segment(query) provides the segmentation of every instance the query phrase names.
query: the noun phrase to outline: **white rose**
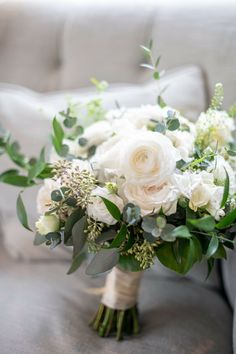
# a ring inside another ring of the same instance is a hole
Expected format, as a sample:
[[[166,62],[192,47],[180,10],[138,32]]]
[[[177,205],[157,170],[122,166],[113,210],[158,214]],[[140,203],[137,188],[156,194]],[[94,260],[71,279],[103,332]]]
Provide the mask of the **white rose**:
[[[130,184],[138,184],[142,185],[149,184],[159,185],[165,182],[173,173],[176,167],[176,161],[180,158],[176,150],[169,139],[160,133],[148,131],[141,132],[139,131],[124,144],[120,158],[120,170]],[[113,159],[117,159],[115,155]]]
[[[205,206],[206,207],[209,202],[211,198],[211,195],[210,190],[208,185],[201,182],[193,188],[190,198],[189,202],[189,206],[192,210],[197,211],[197,209]]]
[[[123,193],[127,201],[139,206],[141,210],[142,216],[149,214],[153,212],[159,212],[161,207],[165,215],[170,215],[176,212],[177,203],[179,192],[177,188],[172,184],[168,181],[160,185],[134,185],[129,183],[125,183],[123,187]]]
[[[87,210],[88,216],[94,219],[94,220],[102,222],[108,225],[112,225],[116,223],[117,221],[112,216],[107,209],[103,201],[100,197],[103,197],[109,200],[115,204],[120,210],[122,212],[124,205],[123,201],[120,197],[115,194],[112,194],[108,192],[107,188],[96,187],[92,192],[91,195],[93,196],[92,199],[91,203],[87,206]]]
[[[42,215],[44,216],[40,216],[39,220],[37,221],[35,225],[38,232],[42,235],[46,235],[51,232],[55,232],[59,230],[60,223],[58,217],[55,215]]]
[[[187,162],[194,151],[194,140],[195,140],[193,135],[186,131],[181,131],[177,130],[173,131],[167,130],[166,134],[168,137],[172,142],[174,146],[179,152],[181,156],[182,159]]]
[[[61,186],[60,180],[59,179],[55,181],[51,179],[45,179],[44,182],[43,186],[40,188],[38,192],[36,201],[37,205],[37,210],[39,214],[44,214],[47,210],[48,212],[49,207],[51,204],[51,195],[52,191],[59,189]]]

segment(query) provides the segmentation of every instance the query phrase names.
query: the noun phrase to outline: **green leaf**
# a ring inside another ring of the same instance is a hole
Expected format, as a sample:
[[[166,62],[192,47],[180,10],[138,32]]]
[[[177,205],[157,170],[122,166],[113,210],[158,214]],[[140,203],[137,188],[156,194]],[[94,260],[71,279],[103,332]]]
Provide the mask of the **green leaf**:
[[[227,254],[225,249],[222,243],[219,242],[218,248],[216,252],[214,253],[212,257],[215,259],[227,259]]]
[[[172,270],[180,274],[186,274],[196,261],[195,248],[195,243],[190,239],[179,239],[174,243],[166,242],[159,246],[156,251],[156,255],[159,260],[163,265]],[[176,242],[179,245],[176,248]]]
[[[232,224],[236,219],[236,208],[231,211],[231,212],[226,215],[216,224],[216,228],[218,229],[222,229],[226,228]]]
[[[236,156],[236,151],[234,150],[227,150],[228,155],[232,156]]]
[[[192,235],[187,227],[188,226],[183,225],[176,227],[171,233],[176,239],[176,237],[181,238],[191,238],[192,236]]]
[[[215,221],[213,217],[209,215],[210,216],[203,216],[202,218],[196,219],[188,219],[187,222],[192,225],[196,228],[202,231],[207,231],[205,232],[213,231],[216,225],[215,226]]]
[[[110,246],[110,248],[119,248],[125,240],[126,239],[127,231],[127,226],[124,224],[122,224],[122,225],[114,240],[112,242]]]
[[[107,199],[103,197],[100,198],[103,200],[103,201],[107,209],[113,218],[117,220],[118,222],[121,218],[121,213],[119,209],[114,203]]]
[[[53,122],[53,129],[54,135],[59,144],[61,145],[63,141],[64,136],[64,132],[62,128],[60,123],[59,122],[56,118],[57,117],[54,117]]]
[[[72,128],[77,122],[77,118],[75,117],[68,117],[66,118],[65,118],[63,122],[64,126],[68,128]]]
[[[15,141],[16,142],[11,143],[8,141],[6,145],[6,151],[10,159],[16,164],[21,167],[25,168],[27,165],[27,160],[24,155],[20,153],[20,148],[19,143]]]
[[[88,217],[84,216],[74,224],[72,230],[72,237],[74,249],[74,255],[76,255],[81,252],[84,246],[86,241],[87,235],[84,231],[85,231],[87,223],[87,218]]]
[[[17,174],[10,174],[10,173],[3,176],[4,175],[0,175],[0,181],[7,184],[19,187],[29,187],[34,185],[35,183],[32,181],[29,182],[28,177],[19,175]]]
[[[214,266],[215,260],[214,258],[211,258],[207,260],[208,270],[207,277],[206,275],[206,280],[208,279],[212,271]]]
[[[140,44],[140,48],[144,50],[143,51],[147,54],[150,55],[151,51],[151,49],[145,46],[141,45]]]
[[[166,132],[166,128],[165,124],[158,122],[155,127],[155,131],[161,133],[165,133]]]
[[[68,218],[65,224],[64,233],[64,243],[66,243],[72,234],[72,229],[75,223],[79,220],[84,216],[84,210],[80,208],[79,208],[73,212]]]
[[[118,249],[102,249],[96,254],[88,266],[86,270],[86,274],[89,275],[96,275],[108,271],[114,267],[119,261],[119,254]]]
[[[46,165],[45,160],[45,149],[44,147],[41,151],[39,159],[36,162],[30,169],[28,175],[28,180],[30,181],[32,180],[40,174],[44,169]]]
[[[135,272],[141,271],[143,270],[140,266],[139,260],[138,262],[133,255],[127,255],[129,256],[124,255],[120,255],[119,262],[119,266],[122,270],[126,271]]]
[[[86,253],[84,252],[79,254],[78,254],[73,257],[71,266],[67,273],[68,275],[71,274],[77,270],[85,259],[86,257]]]
[[[228,199],[229,193],[230,182],[228,173],[226,169],[224,168],[225,169],[226,177],[225,181],[224,186],[223,198],[222,199],[220,208],[223,208],[225,205]]]
[[[140,66],[148,69],[153,70],[155,69],[153,65],[148,64],[144,63],[145,64],[140,64]]]
[[[40,245],[46,242],[47,240],[45,236],[46,235],[42,235],[38,233],[36,233],[35,236],[33,244],[36,246]]]
[[[153,77],[155,80],[159,80],[160,79],[160,75],[158,71],[156,71],[153,73]]]
[[[206,258],[208,259],[213,256],[216,252],[218,248],[219,245],[219,241],[216,235],[213,235],[211,238],[206,254]]]
[[[161,98],[163,97],[159,95],[157,98],[157,102],[161,108],[167,107],[166,106],[166,104],[163,98]]]
[[[21,192],[18,196],[16,204],[16,208],[17,214],[19,220],[23,226],[25,228],[30,231],[32,231],[28,224],[28,219],[25,207],[23,201],[21,197]]]
[[[197,237],[192,235],[192,238],[191,239],[194,244],[195,259],[200,262],[202,259],[202,247],[200,242]]]
[[[180,125],[180,123],[178,119],[176,118],[171,118],[173,119],[169,119],[167,122],[167,126],[168,130],[173,131],[178,129]]]

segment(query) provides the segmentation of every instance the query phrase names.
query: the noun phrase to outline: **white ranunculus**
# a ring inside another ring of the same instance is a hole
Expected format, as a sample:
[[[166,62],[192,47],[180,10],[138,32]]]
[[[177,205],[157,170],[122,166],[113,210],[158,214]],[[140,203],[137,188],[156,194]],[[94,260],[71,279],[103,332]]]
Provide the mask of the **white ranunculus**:
[[[172,142],[174,146],[179,152],[180,154],[182,159],[187,162],[194,151],[194,136],[188,132],[186,131],[181,131],[177,130],[173,131],[167,130],[166,134],[168,137]]]
[[[197,211],[198,208],[206,207],[209,202],[210,202],[211,196],[211,191],[208,185],[203,183],[204,182],[201,182],[193,188],[190,198],[189,202],[189,206],[192,210]]]
[[[124,145],[120,157],[120,171],[125,177],[127,182],[134,184],[138,184],[143,185],[148,184],[159,185],[165,182],[173,173],[176,167],[176,162],[180,157],[170,140],[160,133],[148,131],[140,131],[129,139]],[[116,159],[115,154],[113,159]]]
[[[40,188],[38,192],[36,201],[37,205],[37,210],[39,214],[44,214],[47,210],[48,212],[49,207],[51,204],[51,195],[52,191],[59,189],[61,186],[60,180],[59,179],[55,181],[51,179],[45,179],[44,182],[43,186]]]
[[[112,225],[116,223],[117,221],[112,216],[107,209],[103,201],[100,197],[103,197],[109,200],[115,204],[120,210],[122,212],[124,205],[123,201],[120,197],[115,194],[109,193],[109,191],[104,187],[105,188],[100,187],[96,187],[91,193],[92,197],[91,203],[88,204],[87,209],[88,216],[94,219],[94,220],[102,222],[108,225]]]
[[[141,210],[142,216],[149,214],[153,212],[159,212],[161,208],[165,215],[170,215],[176,212],[176,210],[179,193],[178,189],[169,181],[168,181],[160,185],[136,185],[129,183],[125,183],[122,189],[122,193],[127,201],[139,206]]]
[[[42,235],[46,235],[51,232],[55,232],[59,230],[60,223],[58,217],[55,215],[42,215],[44,216],[40,216],[39,220],[37,221],[35,225],[38,233]]]

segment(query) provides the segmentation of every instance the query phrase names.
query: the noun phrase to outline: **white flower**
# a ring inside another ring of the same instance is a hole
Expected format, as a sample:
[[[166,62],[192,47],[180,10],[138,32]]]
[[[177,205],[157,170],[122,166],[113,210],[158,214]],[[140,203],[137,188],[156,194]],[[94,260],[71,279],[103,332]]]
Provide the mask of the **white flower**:
[[[218,145],[218,147],[224,147],[224,145],[229,143],[233,141],[232,133],[235,129],[235,125],[233,119],[228,116],[227,112],[223,111],[213,110],[209,110],[205,113],[201,113],[201,114],[196,123],[197,136],[197,140],[201,145],[205,147],[210,146],[214,148]]]
[[[224,185],[226,177],[226,170],[227,172],[229,177],[230,187],[230,192],[232,195],[235,191],[235,187],[236,183],[235,178],[235,174],[231,166],[230,165],[222,156],[218,155],[212,163],[212,164],[209,169],[209,172],[212,172],[215,180],[216,185]]]
[[[55,232],[59,230],[60,223],[58,217],[55,215],[42,215],[44,216],[40,216],[39,220],[37,221],[35,225],[37,230],[39,234],[44,235],[46,235],[51,232]]]
[[[124,184],[122,192],[127,200],[127,201],[139,206],[141,210],[143,216],[153,212],[159,212],[161,208],[165,215],[170,215],[176,212],[177,201],[178,199],[179,191],[169,180],[161,185],[136,185],[128,183]]]
[[[189,207],[196,212],[199,208],[203,208],[215,217],[219,211],[222,198],[223,194],[223,187],[214,185],[214,178],[213,174],[205,171],[202,171],[199,173],[187,171],[180,175],[175,175],[174,177],[176,184],[180,191],[181,195],[189,199]]]
[[[168,130],[167,129],[166,134],[168,137],[172,142],[174,146],[179,152],[181,156],[182,159],[187,162],[194,151],[194,136],[188,132],[186,131],[181,131],[177,130],[173,131]]]
[[[130,122],[135,128],[140,129],[146,127],[150,120],[154,119],[158,121],[162,121],[165,117],[165,116],[160,106],[156,105],[144,105],[138,108],[130,108],[126,109],[122,108],[121,110],[113,110],[107,113],[106,118],[110,121],[114,120],[117,121],[121,120]]]
[[[45,179],[44,182],[43,186],[40,188],[38,192],[36,201],[37,205],[37,210],[39,214],[44,214],[49,208],[51,204],[51,195],[52,191],[59,189],[61,186],[60,180],[59,179],[55,181],[51,179]]]
[[[111,194],[106,188],[97,187],[92,191],[91,195],[93,196],[92,199],[91,203],[88,204],[87,210],[88,216],[94,219],[94,220],[102,222],[108,225],[112,225],[116,223],[117,221],[112,216],[107,209],[103,201],[100,197],[103,197],[109,200],[115,204],[120,210],[122,212],[124,205],[123,201],[120,197],[115,194]]]
[[[118,160],[117,162],[120,163],[120,170],[121,172],[129,183],[142,185],[149,184],[159,185],[165,182],[173,173],[176,167],[176,161],[180,158],[177,153],[177,151],[173,146],[170,140],[162,134],[155,132],[147,131],[141,132],[141,131],[131,137],[129,141],[125,143],[119,161],[119,156],[114,156],[113,158]]]
[[[108,121],[103,120],[95,123],[86,128],[82,137],[88,140],[88,147],[90,147],[94,145],[97,146],[108,139],[112,134],[113,133],[111,125]]]

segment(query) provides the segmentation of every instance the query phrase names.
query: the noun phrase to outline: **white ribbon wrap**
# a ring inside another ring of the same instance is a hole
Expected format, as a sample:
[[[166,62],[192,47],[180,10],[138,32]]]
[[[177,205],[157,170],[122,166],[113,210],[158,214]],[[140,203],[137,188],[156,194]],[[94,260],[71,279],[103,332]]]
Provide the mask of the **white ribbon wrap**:
[[[116,267],[114,267],[111,272],[107,275],[104,292],[102,298],[101,302],[106,306],[113,309],[121,310],[125,310],[130,308],[136,305],[137,303],[138,294],[141,277],[143,272],[133,272],[123,271]]]

